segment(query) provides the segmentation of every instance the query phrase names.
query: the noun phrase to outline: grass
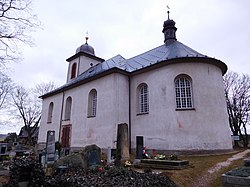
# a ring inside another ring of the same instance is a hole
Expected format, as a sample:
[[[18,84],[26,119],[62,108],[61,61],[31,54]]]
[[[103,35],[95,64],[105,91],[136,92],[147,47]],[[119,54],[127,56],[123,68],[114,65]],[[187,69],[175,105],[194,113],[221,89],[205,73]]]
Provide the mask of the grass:
[[[236,153],[229,153],[231,154],[218,155],[196,156],[184,156],[179,158],[183,160],[188,160],[191,166],[190,168],[181,170],[172,170],[166,171],[166,175],[170,177],[178,186],[183,187],[189,187],[193,186],[194,182],[207,173],[208,169],[209,169],[215,165],[220,162],[226,161],[226,160],[231,157]],[[221,169],[217,172],[213,174],[212,175],[212,181],[209,186],[214,187],[218,187],[222,186],[221,181],[221,174],[222,174],[233,169],[238,167],[243,166],[243,159],[233,161],[228,167],[225,167]]]

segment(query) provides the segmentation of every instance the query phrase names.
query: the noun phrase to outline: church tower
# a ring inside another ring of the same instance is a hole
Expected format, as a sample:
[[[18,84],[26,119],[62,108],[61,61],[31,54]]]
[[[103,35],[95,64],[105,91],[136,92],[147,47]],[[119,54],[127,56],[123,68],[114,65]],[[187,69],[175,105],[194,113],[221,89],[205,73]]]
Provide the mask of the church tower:
[[[95,52],[94,48],[90,45],[89,46],[88,41],[89,37],[87,35],[85,38],[86,42],[77,48],[76,51],[75,55],[72,56],[65,61],[69,61],[67,79],[67,83],[75,79],[76,78],[91,67],[92,67],[104,61],[105,60],[100,58],[96,56],[95,57]]]
[[[164,34],[165,38],[164,43],[168,44],[171,43],[176,40],[176,32],[177,28],[175,26],[175,22],[173,20],[169,19],[169,13],[170,13],[168,10],[168,20],[165,21],[163,25],[163,29],[162,31]]]

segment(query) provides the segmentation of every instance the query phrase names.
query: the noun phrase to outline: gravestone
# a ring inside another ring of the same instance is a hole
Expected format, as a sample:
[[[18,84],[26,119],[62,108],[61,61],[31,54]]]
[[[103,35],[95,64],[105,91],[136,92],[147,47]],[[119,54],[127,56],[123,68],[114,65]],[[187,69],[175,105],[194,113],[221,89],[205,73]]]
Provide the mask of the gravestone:
[[[97,145],[93,144],[94,145],[90,145],[83,147],[85,148],[81,151],[82,157],[83,155],[84,167],[86,169],[92,167],[94,167],[100,165],[101,159],[101,150]]]
[[[119,165],[124,164],[125,161],[129,159],[129,149],[128,132],[128,125],[125,123],[121,124],[118,124],[117,135],[117,145],[116,154],[115,165],[117,166],[121,166]]]
[[[49,164],[53,164],[55,160],[55,131],[47,131],[47,135],[46,148],[46,163]]]
[[[54,164],[54,168],[57,169],[64,168],[64,166],[67,166],[67,168],[79,168],[86,169],[100,165],[101,161],[101,149],[97,146],[94,144],[92,145],[88,145],[83,148],[80,152],[76,153],[72,153],[66,156],[59,158]]]
[[[138,159],[142,159],[143,157],[143,145],[144,147],[143,142],[143,136],[136,136],[136,158]]]
[[[116,149],[111,149],[111,159],[116,159]]]
[[[87,155],[87,159],[88,165],[89,166],[97,165],[99,162],[98,154],[97,150],[90,150]]]
[[[53,165],[56,170],[59,168],[66,167],[77,169],[86,167],[85,166],[84,164],[84,160],[82,154],[78,153],[73,153],[71,154],[70,154],[66,156],[64,156],[55,161],[54,165]]]
[[[107,152],[107,162],[110,163],[112,158],[111,155],[111,147],[108,147]]]
[[[1,153],[0,151],[1,154],[5,154],[6,150],[6,147],[1,147]]]
[[[249,157],[245,159],[244,160],[244,166],[246,167],[250,167],[250,157]]]
[[[242,167],[237,168],[229,171],[224,174],[222,174],[221,179],[222,177],[222,182],[223,186],[228,187],[249,187],[250,185],[250,176],[249,178],[250,170],[250,159],[249,157],[245,159],[244,160],[244,166]]]

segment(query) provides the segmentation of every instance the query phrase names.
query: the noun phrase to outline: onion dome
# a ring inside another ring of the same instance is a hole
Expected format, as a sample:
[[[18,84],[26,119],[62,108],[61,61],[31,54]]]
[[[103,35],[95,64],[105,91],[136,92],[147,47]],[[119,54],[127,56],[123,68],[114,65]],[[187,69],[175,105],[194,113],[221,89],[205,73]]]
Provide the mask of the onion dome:
[[[82,52],[95,56],[94,48],[90,45],[87,43],[88,39],[89,39],[87,35],[85,38],[86,39],[86,43],[77,48],[76,53]]]
[[[169,43],[169,41],[177,40],[176,37],[176,33],[175,35],[177,28],[175,26],[175,22],[173,20],[169,19],[169,10],[168,13],[168,20],[165,21],[163,25],[163,31],[162,31],[164,34],[165,38],[164,43],[167,43],[165,44]]]

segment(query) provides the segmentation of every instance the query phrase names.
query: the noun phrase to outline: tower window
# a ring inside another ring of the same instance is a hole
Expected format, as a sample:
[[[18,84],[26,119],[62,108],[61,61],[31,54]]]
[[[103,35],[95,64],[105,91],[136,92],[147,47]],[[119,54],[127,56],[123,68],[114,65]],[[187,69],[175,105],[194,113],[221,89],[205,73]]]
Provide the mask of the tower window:
[[[75,78],[76,76],[76,66],[77,66],[75,62],[72,66],[71,71],[71,79]]]

